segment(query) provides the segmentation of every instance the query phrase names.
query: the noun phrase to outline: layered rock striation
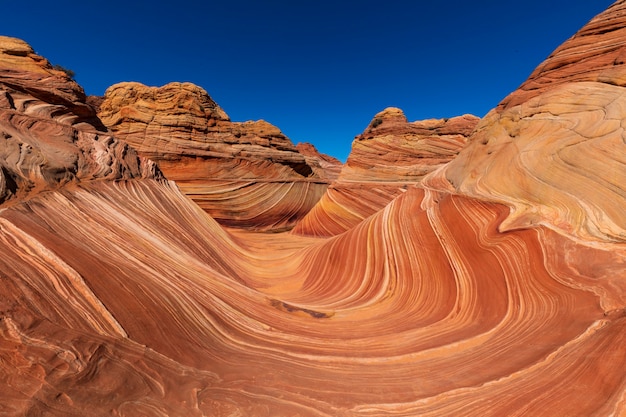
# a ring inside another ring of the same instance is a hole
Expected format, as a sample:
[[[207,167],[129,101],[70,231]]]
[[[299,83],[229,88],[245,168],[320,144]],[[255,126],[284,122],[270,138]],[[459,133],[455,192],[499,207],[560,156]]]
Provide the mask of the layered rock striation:
[[[141,157],[127,144],[111,136],[96,116],[94,109],[87,104],[84,92],[64,71],[56,69],[45,59],[35,54],[30,46],[20,39],[0,37],[0,142],[0,203],[19,201],[43,191],[56,189],[68,183],[97,180],[112,180],[136,178],[161,178],[160,172],[154,163]]]
[[[624,76],[623,66],[626,62],[623,45],[626,30],[624,12],[624,5],[621,1],[617,1],[604,12],[594,18],[574,35],[560,46],[543,62],[537,67],[523,84],[500,103],[497,108],[502,110],[519,105],[554,87],[581,82],[597,82],[624,87],[626,83]]]
[[[478,117],[467,115],[445,119],[432,119],[421,121],[409,122],[403,112],[397,108],[388,108],[376,115],[364,132],[355,138],[351,152],[337,180],[329,188],[318,204],[310,212],[294,229],[293,233],[315,236],[332,236],[344,232],[379,210],[409,187],[417,184],[429,173],[452,160],[467,143],[467,139],[479,121]]]
[[[151,180],[117,182],[97,182],[42,195],[0,213],[3,277],[11,277],[3,288],[3,317],[0,338],[3,389],[0,394],[15,414],[52,413],[67,415],[141,414],[150,415],[313,415],[317,416],[448,415],[463,409],[462,415],[552,415],[558,410],[568,414],[607,415],[619,408],[624,385],[622,345],[626,336],[626,316],[614,307],[625,301],[610,282],[621,272],[615,267],[624,254],[585,247],[544,228],[500,233],[497,228],[509,211],[505,206],[413,188],[355,228],[335,238],[307,240],[300,237],[237,233],[232,237],[174,188]],[[598,260],[589,276],[587,259]]]
[[[355,138],[351,152],[339,179],[346,182],[394,182],[417,183],[427,174],[453,159],[464,146],[479,120],[477,116],[467,115],[445,119],[433,119],[410,122],[399,108],[387,108],[375,116],[365,132]]]
[[[626,65],[622,57],[626,52],[626,3],[619,1],[594,19],[560,47],[534,71],[530,78],[481,121],[467,148],[451,163],[443,168],[432,182],[444,181],[456,192],[509,205],[514,211],[501,227],[506,230],[544,224],[562,233],[582,239],[603,242],[622,242],[626,237],[626,185],[626,134],[623,120],[626,97],[624,93]]]
[[[213,217],[226,226],[276,230],[292,227],[320,198],[340,165],[339,161],[320,155],[317,151],[304,154],[276,127],[264,121],[234,123],[203,89],[190,83],[171,83],[160,88],[148,87],[138,83],[120,83],[109,88],[99,106],[99,115],[103,122],[116,136],[128,142],[142,155],[156,162],[168,178],[175,181],[182,190]]]
[[[429,164],[434,168],[423,179],[410,161],[420,154],[402,143],[390,146],[397,134],[376,136],[375,128],[385,129],[385,121],[373,127],[369,147],[356,151],[344,173],[344,184],[406,183],[411,185],[367,216],[334,236],[318,237],[224,228],[169,181],[141,169],[151,163],[139,157],[137,167],[119,169],[134,151],[128,147],[122,156],[105,150],[124,143],[110,135],[104,152],[99,148],[103,135],[69,108],[39,100],[37,106],[0,109],[0,130],[13,132],[19,125],[22,144],[32,135],[40,141],[36,163],[24,157],[0,160],[10,172],[32,172],[33,179],[50,178],[46,168],[55,160],[54,172],[76,172],[76,160],[93,154],[76,149],[100,149],[91,166],[110,169],[35,186],[18,185],[26,194],[5,199],[0,210],[0,400],[6,415],[285,416],[622,416],[626,411],[626,239],[620,233],[624,193],[620,160],[621,121],[626,116],[617,85],[588,80],[557,83],[511,107],[500,106],[479,122],[456,157]],[[599,46],[606,40],[620,46],[610,28],[621,18],[626,2],[620,1],[593,21]],[[373,163],[376,147],[397,155]],[[330,215],[318,218],[320,227],[337,228]],[[447,122],[429,122],[430,130],[444,128]],[[13,143],[0,140],[0,151],[7,152]],[[392,179],[393,160],[399,161],[398,175]],[[23,70],[11,64],[17,78]],[[437,130],[437,143],[447,130]]]

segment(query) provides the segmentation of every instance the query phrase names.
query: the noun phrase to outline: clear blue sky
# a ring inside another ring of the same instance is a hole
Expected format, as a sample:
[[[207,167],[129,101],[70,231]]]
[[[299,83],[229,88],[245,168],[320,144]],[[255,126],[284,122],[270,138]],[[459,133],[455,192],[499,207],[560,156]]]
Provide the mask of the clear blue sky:
[[[234,121],[264,119],[276,125],[295,143],[308,140],[321,151],[346,160],[354,136],[362,132],[375,114],[389,105],[402,108],[410,120],[447,117],[468,113],[483,116],[527,78],[531,71],[557,47],[593,17],[612,4],[613,0],[532,0],[432,1],[401,0],[344,2],[340,0],[252,1],[248,0],[141,2],[112,0],[102,1],[3,1],[1,34],[25,39],[41,55],[76,72],[76,78],[88,94],[102,95],[108,86],[121,81],[137,81],[157,87],[171,81],[189,81],[204,87]]]

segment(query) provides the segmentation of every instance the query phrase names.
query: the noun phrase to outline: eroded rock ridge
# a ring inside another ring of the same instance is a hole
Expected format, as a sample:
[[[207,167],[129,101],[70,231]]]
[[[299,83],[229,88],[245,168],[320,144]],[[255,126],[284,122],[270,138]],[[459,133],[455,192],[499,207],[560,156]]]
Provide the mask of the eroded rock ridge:
[[[65,184],[96,180],[114,180],[136,178],[161,178],[160,172],[154,163],[140,156],[127,144],[113,137],[99,120],[93,108],[87,104],[84,92],[64,71],[56,69],[45,59],[35,54],[30,46],[20,39],[0,37],[0,161],[0,202],[19,201],[43,191],[57,189]]]
[[[364,132],[355,138],[350,155],[341,170],[338,180],[333,182],[319,202],[295,228],[293,233],[314,236],[331,236],[345,232],[382,208],[410,186],[418,184],[429,173],[451,161],[467,143],[468,138],[479,121],[478,117],[467,115],[445,119],[437,119],[409,122],[400,108],[387,108],[375,116]]]

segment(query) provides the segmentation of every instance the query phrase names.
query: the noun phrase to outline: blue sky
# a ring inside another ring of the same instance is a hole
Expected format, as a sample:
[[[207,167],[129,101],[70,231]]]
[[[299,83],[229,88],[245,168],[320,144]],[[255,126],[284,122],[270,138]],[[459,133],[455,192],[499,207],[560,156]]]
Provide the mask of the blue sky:
[[[137,81],[157,87],[171,81],[189,81],[204,87],[234,121],[263,119],[278,126],[293,142],[308,141],[321,151],[346,160],[354,136],[362,132],[376,113],[389,106],[401,107],[410,120],[447,117],[468,113],[483,116],[527,78],[531,71],[557,47],[593,17],[614,3],[609,0],[544,0],[422,1],[401,0],[344,2],[340,0],[264,1],[235,0],[162,2],[37,0],[25,2],[14,1],[3,4],[1,34],[25,39],[36,51],[54,63],[72,69],[87,94],[102,95],[107,87],[120,81]]]

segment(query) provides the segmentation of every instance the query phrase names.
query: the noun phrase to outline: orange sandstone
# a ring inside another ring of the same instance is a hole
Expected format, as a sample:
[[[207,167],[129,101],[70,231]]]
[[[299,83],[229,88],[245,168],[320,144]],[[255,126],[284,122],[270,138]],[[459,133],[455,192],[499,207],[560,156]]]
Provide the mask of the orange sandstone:
[[[451,189],[463,194],[506,204],[512,207],[512,215],[502,224],[502,231],[542,224],[575,238],[600,242],[623,242],[626,237],[626,185],[626,136],[623,124],[626,102],[623,91],[626,66],[620,57],[626,52],[626,31],[624,27],[626,3],[620,1],[595,18],[549,57],[520,89],[509,96],[480,122],[466,149],[453,161],[434,176],[432,183],[448,182]]]
[[[303,155],[278,128],[264,121],[234,123],[203,89],[190,83],[171,83],[160,88],[148,87],[138,83],[120,83],[109,88],[99,106],[99,115],[106,126],[118,137],[123,139],[137,149],[140,154],[156,162],[168,178],[175,181],[182,191],[221,223],[227,226],[275,230],[290,228],[318,201],[334,176],[326,171],[337,170],[341,163],[313,152]]]
[[[55,87],[70,82],[62,75],[12,63],[14,52],[0,67],[0,118],[3,194],[0,215],[0,400],[6,415],[287,416],[618,416],[626,414],[626,240],[624,233],[621,122],[625,113],[619,83],[574,78],[545,88],[494,109],[470,135],[466,120],[459,120],[451,139],[446,121],[431,121],[409,128],[395,109],[355,143],[355,150],[338,181],[354,193],[342,206],[356,215],[342,223],[329,208],[308,225],[333,236],[307,237],[291,233],[264,234],[247,230],[226,230],[123,141],[103,131],[79,109],[90,107],[78,96],[59,104]],[[127,123],[128,135],[163,161],[184,149],[203,150],[194,127],[186,132],[162,114],[162,137],[155,126]],[[242,159],[240,172],[257,182],[262,173],[280,181],[306,168],[268,161],[259,166],[260,158]],[[183,100],[194,112],[180,110],[187,126],[210,129],[227,122],[219,108],[206,101],[202,109]],[[615,25],[626,2],[620,1],[590,23],[596,43],[617,42]],[[369,191],[387,182],[406,191],[383,198],[364,190],[371,213],[357,207],[358,185]],[[244,129],[254,151],[273,147],[254,143],[277,131],[261,123]],[[302,145],[300,154],[315,176],[314,152]],[[23,86],[34,79],[50,81],[50,91],[39,81],[35,92]],[[139,107],[126,110],[139,120],[148,114]],[[191,160],[180,168],[196,169]]]
[[[446,119],[433,119],[421,121],[409,122],[402,111],[396,108],[388,108],[376,115],[364,133],[356,137],[353,143],[351,152],[346,163],[343,167],[337,181],[333,182],[320,201],[294,229],[294,233],[315,236],[332,236],[348,230],[366,218],[382,208],[394,198],[406,190],[408,186],[418,184],[425,175],[442,166],[454,158],[465,145],[479,119],[475,116],[467,115]]]

